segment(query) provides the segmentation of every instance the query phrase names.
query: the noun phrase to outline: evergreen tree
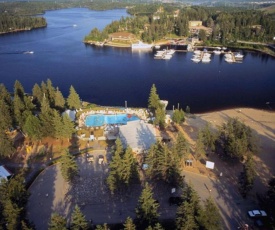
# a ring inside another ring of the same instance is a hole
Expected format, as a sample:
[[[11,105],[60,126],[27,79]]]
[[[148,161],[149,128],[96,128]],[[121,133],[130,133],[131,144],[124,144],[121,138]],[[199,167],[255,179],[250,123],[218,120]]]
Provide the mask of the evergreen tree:
[[[204,146],[203,136],[201,132],[199,132],[198,135],[198,137],[196,141],[195,154],[196,158],[199,159],[204,158],[206,157],[205,144]]]
[[[23,131],[33,140],[41,140],[42,138],[42,128],[40,120],[35,116],[31,114],[31,115],[28,116],[25,123],[23,127]]]
[[[43,93],[39,85],[37,83],[33,86],[32,93],[32,94],[34,98],[34,102],[40,106],[42,102],[43,97]]]
[[[173,122],[176,122],[174,123],[180,124],[184,122],[185,121],[184,112],[182,109],[178,110],[179,109],[175,109],[173,114],[172,117]]]
[[[12,105],[12,101],[11,97],[12,98],[10,93],[9,93],[7,89],[4,85],[5,84],[0,84],[0,100],[3,100],[10,108]]]
[[[72,137],[72,135],[75,131],[74,124],[71,120],[67,114],[64,114],[62,117],[62,125],[63,123],[62,136],[63,138],[67,138],[68,139]]]
[[[53,213],[51,216],[50,222],[49,224],[49,228],[47,229],[52,230],[64,230],[68,229],[66,227],[66,219],[57,213]]]
[[[19,228],[20,220],[20,213],[22,210],[22,208],[19,208],[17,204],[16,206],[16,203],[14,203],[9,199],[8,199],[3,202],[3,217],[4,215],[7,230],[12,230],[17,229]]]
[[[14,96],[17,96],[23,100],[25,93],[24,89],[21,83],[17,80],[16,80],[14,84]]]
[[[205,147],[208,149],[209,149],[214,152],[215,150],[215,144],[217,137],[216,139],[216,135],[212,132],[211,132],[209,123],[201,130],[199,130],[201,137]]]
[[[60,160],[61,166],[61,173],[64,179],[69,182],[70,181],[74,178],[73,177],[77,175],[78,171],[78,167],[75,161],[73,156],[67,151],[66,153],[62,155]]]
[[[84,215],[81,211],[78,205],[76,205],[74,210],[72,214],[71,221],[70,229],[73,230],[84,230],[88,229],[89,225],[88,227],[88,222],[86,220]]]
[[[155,116],[157,108],[159,108],[160,104],[159,94],[158,96],[157,91],[155,84],[153,84],[151,88],[148,102],[148,107],[153,113]]]
[[[127,217],[127,218],[123,226],[124,226],[124,230],[136,230],[136,228],[135,224],[134,224],[132,219],[129,217]]]
[[[176,151],[179,157],[182,158],[187,159],[189,154],[189,144],[184,136],[181,132],[179,132],[177,137],[176,142],[174,145]]]
[[[65,128],[62,121],[62,117],[61,117],[59,112],[57,110],[53,109],[52,114],[53,115],[52,118],[52,123],[54,130],[54,134],[55,138],[62,138],[64,134],[66,131],[63,129]]]
[[[211,197],[207,199],[206,200],[204,206],[199,212],[198,221],[201,228],[207,230],[218,230],[222,229],[221,222],[221,217],[219,211]]]
[[[156,223],[153,227],[151,226],[150,225],[147,229],[146,227],[146,230],[165,230],[161,225],[160,223]]]
[[[255,163],[252,154],[249,154],[246,161],[243,166],[243,171],[240,176],[239,181],[239,189],[243,197],[246,197],[248,193],[253,187],[254,182],[256,174],[255,167]]]
[[[25,110],[25,105],[23,100],[25,99],[20,98],[16,93],[14,96],[13,105],[13,109],[16,123],[20,126],[23,126],[24,124],[24,120],[23,113]]]
[[[3,157],[10,157],[14,154],[16,150],[14,146],[13,142],[10,137],[5,133],[7,132],[0,132],[0,156]]]
[[[138,204],[136,210],[136,217],[138,222],[140,226],[145,227],[156,223],[159,215],[158,212],[159,205],[153,197],[153,194],[152,189],[149,185],[147,182],[143,190],[142,191],[140,198],[139,196]]]
[[[4,100],[5,99],[0,99],[0,112],[1,110],[0,117],[0,132],[5,131],[12,127],[12,118],[11,109]]]
[[[76,92],[73,86],[71,86],[70,89],[69,95],[67,99],[67,104],[70,109],[80,109],[81,107],[81,101],[79,96]]]
[[[96,230],[110,230],[110,229],[106,223],[102,225],[97,225],[96,228]]]
[[[50,79],[47,79],[46,83],[47,89],[48,100],[49,100],[51,107],[53,107],[55,103],[55,94],[56,96],[55,91],[56,93],[54,86],[53,88],[52,83]]]
[[[137,162],[133,155],[133,152],[131,148],[129,147],[127,147],[121,163],[123,168],[122,171],[121,175],[123,183],[128,185],[130,181],[133,177],[138,176],[137,166]]]
[[[56,92],[55,93],[54,101],[54,105],[57,109],[62,110],[64,110],[65,104],[66,102],[61,91],[57,88]]]
[[[179,207],[177,210],[176,219],[176,223],[177,229],[183,230],[185,229],[187,230],[198,229],[199,227],[198,223],[197,218],[201,209],[199,196],[198,196],[197,192],[193,189],[192,185],[187,185],[183,191],[182,197],[183,201],[183,202]]]

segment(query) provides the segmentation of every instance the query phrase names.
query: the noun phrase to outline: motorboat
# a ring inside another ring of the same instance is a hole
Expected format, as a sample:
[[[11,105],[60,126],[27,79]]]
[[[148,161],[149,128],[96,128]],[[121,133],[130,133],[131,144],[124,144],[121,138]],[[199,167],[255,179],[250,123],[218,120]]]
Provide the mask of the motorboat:
[[[154,48],[156,49],[160,49],[160,45],[155,45]]]
[[[34,51],[25,51],[24,54],[34,54]]]
[[[172,55],[170,54],[164,54],[162,58],[163,59],[168,60],[172,58]]]
[[[172,55],[176,52],[175,51],[174,49],[169,49],[171,50],[167,50],[166,54]]]
[[[132,50],[149,50],[153,47],[152,46],[151,44],[147,44],[140,41],[137,43],[133,43],[131,47],[132,47]]]
[[[212,60],[208,57],[203,57],[201,61],[203,62],[201,63],[208,63]]]
[[[200,61],[200,59],[195,57],[194,56],[191,60],[196,63],[199,63]]]
[[[229,58],[225,58],[225,61],[229,63],[233,63],[233,59],[228,57]]]
[[[201,51],[200,50],[196,50],[195,49],[194,54],[196,54],[200,55],[201,53]]]
[[[221,54],[221,50],[214,50],[213,53],[217,55],[220,55]]]
[[[243,59],[244,55],[241,54],[241,53],[237,53],[234,55],[236,59]]]

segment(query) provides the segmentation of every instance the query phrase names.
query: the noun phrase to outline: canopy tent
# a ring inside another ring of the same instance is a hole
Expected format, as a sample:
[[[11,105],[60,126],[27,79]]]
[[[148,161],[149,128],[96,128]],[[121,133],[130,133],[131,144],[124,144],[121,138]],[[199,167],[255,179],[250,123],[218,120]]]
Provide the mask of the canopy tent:
[[[71,120],[72,121],[74,121],[76,116],[76,111],[74,110],[67,110],[63,112],[62,115],[67,114]]]
[[[0,166],[0,184],[2,179],[8,180],[11,176],[12,175],[4,166]]]

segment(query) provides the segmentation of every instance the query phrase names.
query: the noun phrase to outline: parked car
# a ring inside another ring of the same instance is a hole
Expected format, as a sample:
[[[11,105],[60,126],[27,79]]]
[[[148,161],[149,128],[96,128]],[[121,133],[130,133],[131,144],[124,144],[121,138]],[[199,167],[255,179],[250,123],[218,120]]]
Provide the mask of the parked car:
[[[263,217],[267,216],[267,213],[263,210],[250,210],[252,211],[248,211],[249,218],[250,217],[252,218],[257,217]]]

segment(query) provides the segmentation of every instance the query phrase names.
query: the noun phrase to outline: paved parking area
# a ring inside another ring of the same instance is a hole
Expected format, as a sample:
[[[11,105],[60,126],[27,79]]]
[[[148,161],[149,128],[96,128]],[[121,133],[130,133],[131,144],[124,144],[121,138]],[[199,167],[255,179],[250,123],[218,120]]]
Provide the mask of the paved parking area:
[[[108,164],[105,162],[99,165],[98,158],[100,155],[104,155],[104,151],[93,151],[94,159],[94,163],[87,160],[86,154],[77,158],[77,162],[79,167],[79,176],[76,177],[71,185],[65,182],[63,179],[58,165],[50,166],[42,173],[38,177],[29,189],[31,195],[29,199],[27,215],[30,220],[34,223],[37,229],[42,230],[47,229],[49,220],[52,212],[56,211],[65,216],[68,221],[72,211],[77,203],[85,215],[87,220],[92,220],[94,224],[111,223],[123,223],[128,216],[135,218],[135,210],[142,188],[140,184],[135,184],[118,192],[113,197],[110,193],[105,183],[105,180],[108,174]],[[168,201],[171,193],[171,188],[162,184],[154,184],[154,197],[159,201],[160,207],[161,218],[174,218],[177,206],[170,206]]]

